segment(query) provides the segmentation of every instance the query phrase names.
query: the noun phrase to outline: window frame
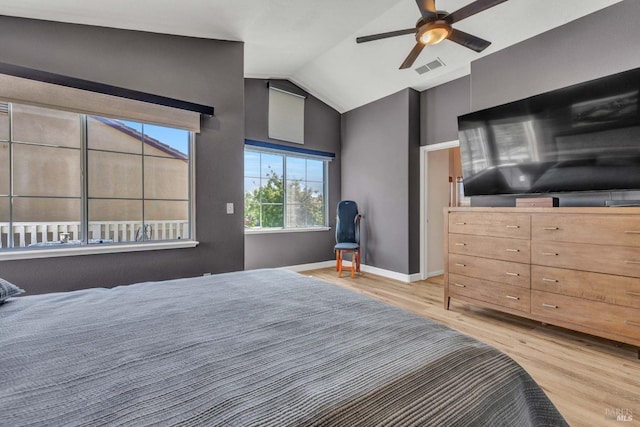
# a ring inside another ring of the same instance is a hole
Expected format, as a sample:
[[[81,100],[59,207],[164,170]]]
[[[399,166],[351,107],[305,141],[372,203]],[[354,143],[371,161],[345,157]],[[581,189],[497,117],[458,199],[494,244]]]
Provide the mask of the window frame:
[[[88,121],[90,117],[98,115],[92,113],[75,111],[80,122],[80,162],[79,166],[80,172],[77,178],[80,182],[81,187],[79,220],[80,224],[81,242],[67,245],[64,244],[38,247],[34,246],[18,247],[14,246],[13,231],[12,200],[15,196],[11,184],[10,192],[7,197],[10,203],[9,218],[9,232],[7,242],[7,247],[0,248],[0,261],[11,260],[85,255],[107,253],[129,252],[196,247],[199,243],[196,239],[196,205],[195,194],[196,162],[195,137],[196,131],[189,129],[182,129],[172,125],[161,125],[136,119],[111,118],[104,116],[98,116],[113,120],[122,120],[140,123],[144,130],[144,125],[164,126],[170,128],[180,129],[188,132],[188,140],[187,177],[188,187],[187,194],[188,224],[189,238],[183,238],[160,240],[129,241],[105,243],[89,243],[89,196],[88,192],[89,176],[87,172],[89,151],[88,134]],[[25,102],[6,101],[2,102],[7,104],[10,118],[9,125],[9,137],[7,141],[9,145],[9,175],[12,183],[13,160],[11,156],[14,141],[13,136],[11,119],[13,104],[31,105]],[[48,106],[44,108],[56,111],[65,111],[58,108]],[[144,176],[140,178],[144,186]],[[140,202],[144,203],[146,199],[143,197]],[[143,217],[142,224],[146,222]]]
[[[330,225],[329,210],[329,165],[334,157],[328,153],[316,152],[309,150],[298,149],[294,147],[280,146],[276,144],[264,143],[260,143],[253,141],[246,141],[243,153],[248,151],[260,154],[273,154],[283,156],[283,174],[282,178],[284,191],[283,200],[283,227],[253,227],[255,228],[244,227],[245,234],[267,234],[280,233],[303,232],[326,231],[331,229]],[[321,161],[323,164],[323,205],[324,224],[319,226],[289,227],[286,225],[287,217],[286,213],[287,207],[287,157],[294,157],[300,159]],[[244,180],[247,176],[243,173],[243,206],[246,195],[244,188]]]

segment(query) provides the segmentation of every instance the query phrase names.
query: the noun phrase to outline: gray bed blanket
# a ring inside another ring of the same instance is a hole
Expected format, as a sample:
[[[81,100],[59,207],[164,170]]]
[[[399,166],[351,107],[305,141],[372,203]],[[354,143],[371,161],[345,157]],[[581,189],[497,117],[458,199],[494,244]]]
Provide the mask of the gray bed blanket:
[[[284,270],[259,270],[176,280],[15,298],[0,306],[0,426],[95,426],[110,425],[249,426],[414,426],[559,426],[567,424],[530,376],[507,356],[493,348],[432,321],[319,280]]]

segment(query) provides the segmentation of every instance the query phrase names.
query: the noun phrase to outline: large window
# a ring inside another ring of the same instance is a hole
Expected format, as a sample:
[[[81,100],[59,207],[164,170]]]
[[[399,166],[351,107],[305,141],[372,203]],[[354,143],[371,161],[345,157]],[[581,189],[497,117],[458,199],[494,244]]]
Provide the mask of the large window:
[[[245,166],[244,180],[245,202],[245,225],[246,229],[304,228],[327,227],[327,190],[328,160],[296,154],[288,154],[249,148],[245,148],[244,162]]]
[[[88,115],[13,103],[0,103],[0,248],[14,248],[170,240],[191,239],[190,207],[192,132],[168,127]]]

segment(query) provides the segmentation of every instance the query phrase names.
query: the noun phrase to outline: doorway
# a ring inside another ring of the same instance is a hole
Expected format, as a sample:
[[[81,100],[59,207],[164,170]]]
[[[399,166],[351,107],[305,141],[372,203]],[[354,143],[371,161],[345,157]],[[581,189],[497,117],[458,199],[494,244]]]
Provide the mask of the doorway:
[[[421,147],[421,189],[421,278],[424,279],[443,274],[444,270],[444,222],[443,209],[455,204],[456,177],[462,177],[459,146],[458,140],[444,143],[431,145]]]

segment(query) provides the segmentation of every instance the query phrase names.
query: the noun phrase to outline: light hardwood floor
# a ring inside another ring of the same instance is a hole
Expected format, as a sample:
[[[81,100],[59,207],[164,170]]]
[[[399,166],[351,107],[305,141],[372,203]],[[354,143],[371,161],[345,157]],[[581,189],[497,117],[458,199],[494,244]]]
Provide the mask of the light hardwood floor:
[[[449,312],[443,308],[443,280],[441,276],[427,281],[404,283],[362,272],[353,279],[343,272],[343,278],[338,278],[335,269],[310,270],[303,273],[386,302],[439,322],[500,349],[517,361],[539,384],[567,420],[571,426],[611,426],[640,425],[640,361],[637,357],[637,348],[584,334],[494,311],[475,307],[452,299]],[[618,421],[611,416],[617,409],[632,417],[632,422]]]

